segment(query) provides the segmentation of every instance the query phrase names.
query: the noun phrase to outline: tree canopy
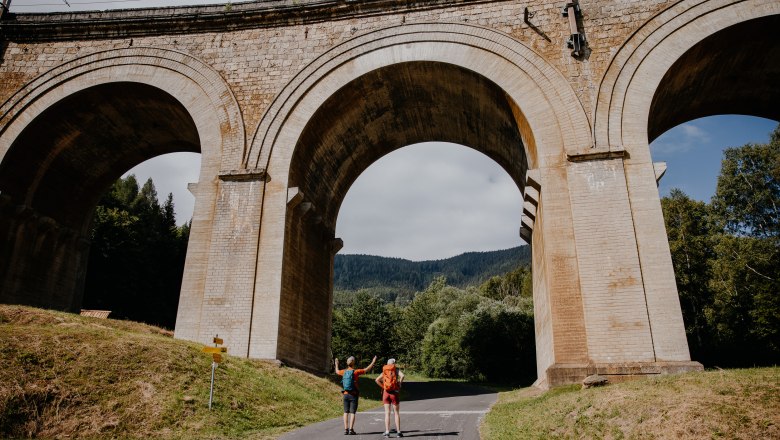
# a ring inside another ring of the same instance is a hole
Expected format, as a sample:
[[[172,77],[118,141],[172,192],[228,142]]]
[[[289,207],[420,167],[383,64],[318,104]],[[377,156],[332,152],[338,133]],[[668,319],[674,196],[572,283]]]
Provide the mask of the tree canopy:
[[[710,203],[694,201],[679,190],[673,190],[662,202],[670,248],[692,357],[708,365],[733,366],[771,365],[780,362],[780,210],[780,125],[772,134],[767,144],[751,144],[725,150],[716,191]]]
[[[91,243],[83,303],[83,308],[112,310],[112,317],[129,319],[174,328],[189,231],[189,223],[177,228],[175,217],[173,195],[169,194],[164,204],[160,206],[152,179],[147,180],[140,189],[134,174],[115,182],[99,202],[94,214],[91,238]]]

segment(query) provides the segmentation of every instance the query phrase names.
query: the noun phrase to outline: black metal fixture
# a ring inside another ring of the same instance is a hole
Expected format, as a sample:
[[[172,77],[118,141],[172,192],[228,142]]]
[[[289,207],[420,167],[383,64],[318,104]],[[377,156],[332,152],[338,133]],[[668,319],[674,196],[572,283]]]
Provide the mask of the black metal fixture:
[[[579,31],[577,23],[577,19],[582,17],[581,9],[577,0],[575,1],[568,3],[563,7],[562,12],[563,17],[567,17],[569,22],[570,32],[570,37],[566,44],[568,48],[572,49],[571,55],[574,57],[582,56],[585,45],[585,39],[584,34]]]
[[[530,27],[533,30],[545,39],[546,41],[551,42],[551,39],[540,29],[531,22],[531,20],[535,15],[535,13],[530,11],[528,7],[524,7],[524,23]]]
[[[535,13],[530,12],[528,7],[525,7],[524,10],[524,21],[525,23],[530,25],[530,19],[534,17]]]

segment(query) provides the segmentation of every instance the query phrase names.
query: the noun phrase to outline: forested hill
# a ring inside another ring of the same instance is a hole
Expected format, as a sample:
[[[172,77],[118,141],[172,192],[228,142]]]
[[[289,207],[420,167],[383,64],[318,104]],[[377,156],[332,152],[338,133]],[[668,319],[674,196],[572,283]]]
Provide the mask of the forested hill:
[[[436,276],[446,276],[449,285],[460,287],[480,284],[493,276],[505,274],[521,265],[530,265],[530,246],[521,246],[509,249],[485,252],[469,252],[447,259],[416,262],[403,259],[364,255],[336,255],[334,265],[334,290],[356,290],[364,288],[385,287],[397,288],[406,291],[422,291]]]

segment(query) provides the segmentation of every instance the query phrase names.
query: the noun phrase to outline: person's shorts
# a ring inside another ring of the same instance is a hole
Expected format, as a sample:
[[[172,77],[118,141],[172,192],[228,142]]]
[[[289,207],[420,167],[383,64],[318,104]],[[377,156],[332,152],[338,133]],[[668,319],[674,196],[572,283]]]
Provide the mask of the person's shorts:
[[[382,400],[383,404],[387,404],[398,405],[400,402],[400,396],[398,391],[389,392],[385,389],[383,392]]]
[[[357,412],[359,396],[347,393],[343,395],[343,401],[344,413],[350,413],[354,414]]]

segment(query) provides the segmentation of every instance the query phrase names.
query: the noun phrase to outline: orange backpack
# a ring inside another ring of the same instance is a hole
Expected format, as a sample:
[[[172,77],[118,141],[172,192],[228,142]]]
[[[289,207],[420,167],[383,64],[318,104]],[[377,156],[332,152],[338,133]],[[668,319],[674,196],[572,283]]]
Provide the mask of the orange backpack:
[[[384,390],[389,391],[395,391],[399,390],[399,386],[397,376],[397,370],[395,365],[384,365],[383,368],[383,386]]]

